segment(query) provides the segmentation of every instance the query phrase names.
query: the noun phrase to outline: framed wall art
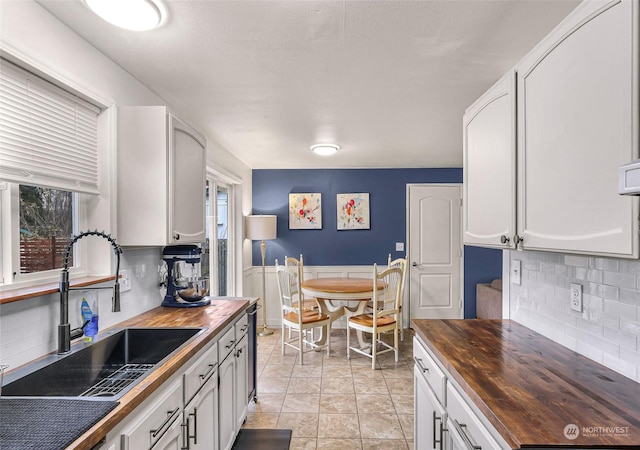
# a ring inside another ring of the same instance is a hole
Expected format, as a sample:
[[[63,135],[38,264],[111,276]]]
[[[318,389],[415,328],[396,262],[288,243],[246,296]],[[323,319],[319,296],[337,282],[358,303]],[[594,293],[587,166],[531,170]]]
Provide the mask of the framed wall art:
[[[369,193],[347,193],[345,194],[337,194],[337,230],[343,230],[370,229],[370,212]]]
[[[289,193],[289,229],[322,229],[321,193]]]

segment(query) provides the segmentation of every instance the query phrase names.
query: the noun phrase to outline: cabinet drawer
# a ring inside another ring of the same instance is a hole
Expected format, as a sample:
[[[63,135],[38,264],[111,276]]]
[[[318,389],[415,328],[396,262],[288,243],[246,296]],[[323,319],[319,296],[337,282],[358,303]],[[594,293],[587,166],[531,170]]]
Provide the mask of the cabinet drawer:
[[[448,428],[454,442],[459,441],[467,443],[467,447],[479,450],[499,450],[507,447],[500,445],[492,435],[489,430],[490,424],[485,425],[471,408],[469,404],[451,383],[447,383],[447,398]],[[498,431],[494,431],[496,435]]]
[[[130,424],[123,431],[121,437],[121,450],[127,450],[150,449],[166,434],[168,430],[172,429],[172,425],[182,416],[182,380],[179,378],[172,382],[156,397],[146,406],[132,419]]]
[[[233,349],[236,342],[235,335],[235,328],[231,327],[218,341],[218,359],[221,363]]]
[[[427,351],[419,341],[414,336],[413,348],[414,360],[416,367],[435,394],[438,400],[441,404],[445,405],[445,396],[446,392],[445,388],[446,384],[446,377],[443,371],[438,366],[434,359],[427,353]]]
[[[236,340],[239,341],[242,337],[242,336],[246,334],[248,329],[248,318],[247,314],[243,314],[238,320],[235,324],[235,332]]]
[[[184,378],[184,405],[186,406],[193,398],[197,394],[201,388],[216,372],[218,362],[217,343],[215,343],[207,349],[201,357],[185,371]]]

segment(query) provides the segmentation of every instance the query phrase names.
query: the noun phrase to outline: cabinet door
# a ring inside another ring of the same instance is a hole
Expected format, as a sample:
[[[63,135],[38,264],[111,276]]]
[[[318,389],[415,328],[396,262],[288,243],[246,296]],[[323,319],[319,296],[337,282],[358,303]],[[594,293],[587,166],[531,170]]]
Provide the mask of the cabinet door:
[[[515,72],[510,72],[493,86],[465,112],[463,123],[464,165],[463,237],[465,244],[505,248],[510,247],[512,238],[515,233],[515,212],[516,190],[515,178],[516,168],[515,162],[516,152],[515,129],[516,125],[515,96]]]
[[[154,448],[172,448],[176,432],[179,440],[181,433],[182,401],[182,379],[176,379],[165,387],[158,393],[154,395],[154,400],[150,401],[136,413],[134,417],[128,419],[130,423],[126,426],[121,435],[121,450],[133,450]]]
[[[169,182],[170,196],[169,225],[170,235],[167,240],[173,244],[186,243],[199,243],[205,241],[205,179],[206,161],[204,140],[199,139],[197,133],[178,119],[169,114],[170,150],[170,173]]]
[[[156,450],[183,450],[182,442],[183,440],[181,423],[180,420],[176,420],[167,430],[151,449]]]
[[[443,407],[440,404],[424,378],[421,370],[415,365],[414,372],[414,423],[421,425],[414,427],[414,446],[416,449],[435,450],[440,450],[444,449],[444,429],[446,417]]]
[[[204,386],[200,392],[196,395],[190,405],[185,411],[185,435],[184,439],[188,442],[186,446],[189,450],[218,450],[218,397],[217,376],[212,376]]]
[[[234,392],[235,388],[235,358],[234,353],[229,354],[219,366],[219,408],[218,412],[219,428],[219,450],[230,450],[235,440],[236,429],[235,402]]]
[[[588,1],[583,3],[533,51],[518,65],[518,219],[518,235],[523,238],[523,248],[633,257],[638,257],[637,232],[637,200],[618,195],[617,167],[637,158],[638,140],[637,46],[633,31],[637,29],[638,3],[629,1]]]
[[[235,413],[236,421],[236,433],[240,430],[247,416],[248,404],[248,341],[246,333],[237,344],[235,355],[236,363],[236,371],[235,375],[236,379]]]

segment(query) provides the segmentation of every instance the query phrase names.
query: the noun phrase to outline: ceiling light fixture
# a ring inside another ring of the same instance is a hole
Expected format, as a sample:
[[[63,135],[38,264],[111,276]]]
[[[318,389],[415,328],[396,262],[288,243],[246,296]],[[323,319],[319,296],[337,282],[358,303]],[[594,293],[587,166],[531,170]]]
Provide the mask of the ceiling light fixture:
[[[337,152],[340,148],[338,145],[330,144],[319,144],[311,146],[311,150],[316,154],[326,156],[331,155]]]
[[[158,0],[84,0],[85,4],[96,14],[108,22],[114,25],[125,29],[137,31],[147,31],[158,27],[164,22],[166,15],[166,11]]]

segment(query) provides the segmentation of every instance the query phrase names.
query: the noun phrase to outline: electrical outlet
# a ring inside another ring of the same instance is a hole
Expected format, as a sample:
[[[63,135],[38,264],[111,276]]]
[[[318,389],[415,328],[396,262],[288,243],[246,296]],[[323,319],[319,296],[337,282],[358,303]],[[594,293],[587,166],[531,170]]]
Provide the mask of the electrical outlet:
[[[131,272],[129,269],[125,269],[120,271],[121,278],[120,279],[120,292],[125,292],[131,290]]]
[[[571,283],[570,288],[570,308],[578,312],[582,312],[582,301],[583,303],[582,294],[582,285],[574,283]]]
[[[521,261],[519,260],[512,260],[511,265],[511,281],[512,283],[517,285],[521,285]]]
[[[403,251],[404,251],[404,243],[402,242],[396,242],[396,251],[400,252]]]

